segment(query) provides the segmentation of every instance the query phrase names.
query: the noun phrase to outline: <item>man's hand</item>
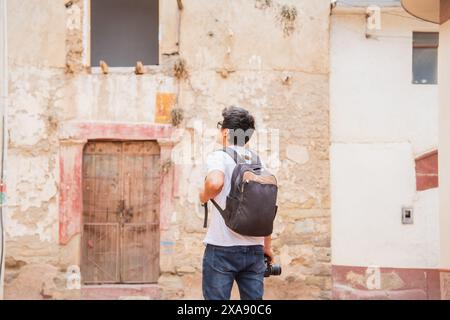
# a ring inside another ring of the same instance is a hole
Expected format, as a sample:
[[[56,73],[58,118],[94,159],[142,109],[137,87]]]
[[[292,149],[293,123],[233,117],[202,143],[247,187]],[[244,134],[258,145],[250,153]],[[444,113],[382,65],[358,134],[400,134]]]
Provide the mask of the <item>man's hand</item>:
[[[199,199],[202,204],[203,204],[210,200],[211,199],[215,198],[221,191],[223,187],[224,183],[224,173],[218,170],[217,170],[210,172],[206,178],[205,181],[203,189],[199,192]]]
[[[273,265],[274,261],[275,263],[274,254],[271,247],[271,236],[269,236],[264,238],[264,254],[269,257],[270,261]]]
[[[272,263],[273,264],[275,260],[274,257],[273,251],[269,248],[264,247],[264,254],[269,257],[270,263]]]

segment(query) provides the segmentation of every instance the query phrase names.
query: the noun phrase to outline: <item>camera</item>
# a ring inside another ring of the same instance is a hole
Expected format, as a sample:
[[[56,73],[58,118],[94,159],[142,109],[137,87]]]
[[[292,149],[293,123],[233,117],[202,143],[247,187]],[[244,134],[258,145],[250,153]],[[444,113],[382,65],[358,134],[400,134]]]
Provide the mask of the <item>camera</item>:
[[[281,275],[282,270],[280,265],[274,264],[272,264],[270,259],[266,254],[264,257],[264,261],[266,265],[266,269],[264,275],[264,277],[277,276]]]

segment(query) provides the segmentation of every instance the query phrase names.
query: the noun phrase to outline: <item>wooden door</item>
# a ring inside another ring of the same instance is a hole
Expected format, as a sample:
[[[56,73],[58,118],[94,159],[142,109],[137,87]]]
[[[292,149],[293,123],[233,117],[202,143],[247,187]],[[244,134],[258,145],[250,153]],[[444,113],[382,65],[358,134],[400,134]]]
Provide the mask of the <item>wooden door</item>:
[[[156,142],[109,142],[100,141],[87,143],[83,157],[83,222],[82,245],[82,274],[84,283],[148,283],[157,282],[159,275],[159,197],[160,175],[159,147]]]

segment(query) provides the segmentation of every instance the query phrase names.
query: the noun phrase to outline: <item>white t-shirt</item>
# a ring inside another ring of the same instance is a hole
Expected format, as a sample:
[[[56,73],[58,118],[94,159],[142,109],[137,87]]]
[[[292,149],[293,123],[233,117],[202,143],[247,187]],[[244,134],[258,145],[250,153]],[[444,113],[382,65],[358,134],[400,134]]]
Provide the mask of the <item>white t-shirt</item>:
[[[220,213],[210,201],[208,207],[210,214],[209,226],[203,243],[220,246],[233,246],[264,245],[264,237],[253,237],[240,235],[227,227]],[[226,200],[231,188],[231,177],[236,164],[232,158],[226,153],[219,150],[208,155],[207,160],[207,173],[217,170],[224,173],[224,184],[222,190],[214,199],[220,207],[224,209],[226,205]],[[244,148],[246,147],[230,146],[241,155],[249,154],[249,151]]]

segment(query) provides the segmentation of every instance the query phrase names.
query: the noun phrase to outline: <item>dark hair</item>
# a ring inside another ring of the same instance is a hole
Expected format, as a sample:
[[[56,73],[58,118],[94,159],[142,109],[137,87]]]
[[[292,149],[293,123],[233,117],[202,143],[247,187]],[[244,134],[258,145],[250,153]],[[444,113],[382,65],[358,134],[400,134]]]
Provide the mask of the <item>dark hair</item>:
[[[230,106],[222,111],[223,120],[222,123],[222,128],[230,130],[229,140],[230,144],[242,146],[246,144],[250,139],[254,132],[255,128],[255,122],[254,118],[246,109],[234,106]]]

